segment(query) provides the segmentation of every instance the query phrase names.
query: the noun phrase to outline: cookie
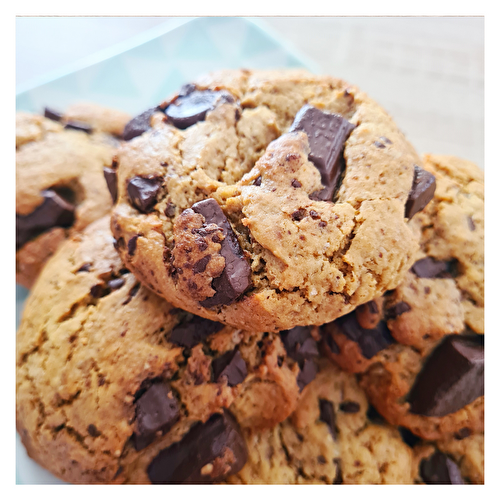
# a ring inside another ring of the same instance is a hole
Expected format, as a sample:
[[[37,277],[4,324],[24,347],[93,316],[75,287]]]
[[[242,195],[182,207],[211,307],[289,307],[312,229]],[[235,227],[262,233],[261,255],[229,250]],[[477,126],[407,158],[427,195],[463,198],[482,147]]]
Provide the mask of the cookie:
[[[444,441],[439,441],[435,443],[419,443],[414,449],[414,459],[413,472],[416,482],[420,484],[484,484],[484,433],[468,436],[456,436]]]
[[[323,360],[317,377],[304,389],[296,411],[289,418],[272,429],[259,432],[245,431],[248,453],[248,462],[238,473],[228,478],[229,483],[242,484],[412,484],[412,450],[403,441],[397,430],[385,424],[374,423],[367,417],[368,403],[354,376],[341,371]]]
[[[118,199],[113,211],[112,228],[122,260],[144,284],[176,305],[195,314],[243,329],[252,324],[260,331],[280,331],[299,325],[317,325],[333,320],[399,284],[414,261],[418,247],[418,232],[409,228],[408,221],[425,206],[434,192],[434,177],[421,169],[422,161],[384,110],[358,89],[339,79],[311,75],[304,71],[253,72],[243,70],[217,73],[185,86],[170,99],[133,119],[125,128],[124,137],[128,140],[118,152],[116,176]]]
[[[453,157],[426,155],[424,168],[435,175],[437,187],[435,197],[422,212],[415,216],[415,223],[423,227],[419,257],[400,286],[377,299],[365,304],[346,316],[321,327],[323,348],[329,358],[349,372],[362,373],[361,383],[375,407],[391,424],[404,426],[423,438],[434,440],[448,437],[457,432],[482,432],[484,425],[484,189],[483,172],[473,164]]]
[[[142,285],[122,264],[113,246],[109,217],[104,217],[66,241],[46,265],[27,300],[17,336],[17,429],[30,456],[63,480],[74,483],[121,483],[218,482],[244,465],[247,451],[241,430],[271,428],[288,417],[295,409],[301,389],[308,383],[300,378],[301,364],[289,357],[279,334],[244,332],[176,309]],[[317,358],[317,348],[314,354],[300,353],[301,360]],[[288,347],[301,345],[288,339]]]
[[[112,167],[112,160],[119,142],[114,136],[119,136],[129,117],[124,113],[95,105],[87,104],[70,107],[65,115],[46,108],[44,117],[34,114],[19,112],[16,117],[16,278],[19,283],[30,289],[44,264],[70,233],[83,229],[90,223],[109,212],[112,202],[103,173],[103,167]]]

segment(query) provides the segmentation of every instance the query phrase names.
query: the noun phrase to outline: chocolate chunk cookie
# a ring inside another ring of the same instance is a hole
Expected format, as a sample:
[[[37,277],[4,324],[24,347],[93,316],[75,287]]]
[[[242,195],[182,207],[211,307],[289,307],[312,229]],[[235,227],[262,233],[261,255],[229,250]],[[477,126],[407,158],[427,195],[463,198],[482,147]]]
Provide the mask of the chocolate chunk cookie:
[[[244,332],[175,308],[148,290],[123,266],[113,246],[109,217],[105,217],[66,241],[45,267],[28,297],[17,336],[17,429],[30,456],[63,480],[75,483],[124,483],[217,482],[238,471],[246,463],[247,451],[242,429],[264,429],[273,427],[288,417],[295,409],[303,383],[299,385],[301,367],[287,353],[279,334]]]
[[[112,228],[122,260],[146,285],[178,306],[195,314],[243,329],[250,324],[263,331],[277,331],[301,325],[321,324],[341,316],[400,283],[416,258],[418,233],[407,222],[424,208],[435,191],[434,175],[422,169],[422,161],[384,110],[358,89],[337,78],[314,76],[304,71],[251,72],[243,70],[215,73],[184,87],[171,98],[136,117],[126,126],[126,139],[117,156],[117,203],[113,211]]]
[[[260,432],[244,431],[248,449],[248,462],[238,473],[228,478],[227,482],[241,484],[408,484],[412,483],[412,450],[403,441],[398,431],[384,423],[374,423],[367,417],[368,403],[363,392],[357,384],[355,377],[339,370],[323,360],[316,378],[304,389],[296,411],[286,420],[272,429]]]
[[[103,167],[110,168],[119,142],[113,135],[119,136],[129,116],[124,113],[95,105],[74,105],[64,114],[46,108],[44,117],[38,115],[19,112],[16,117],[16,276],[18,282],[30,289],[44,264],[68,235],[75,231],[80,231],[93,221],[103,216],[110,210],[112,202],[103,174]]]
[[[423,211],[415,216],[415,222],[423,227],[419,257],[399,287],[381,297],[365,304],[348,315],[322,327],[324,350],[331,359],[350,372],[362,373],[361,382],[374,406],[392,424],[405,426],[421,437],[434,440],[449,437],[465,428],[470,432],[482,432],[484,411],[484,191],[483,172],[474,165],[457,158],[426,155],[425,169],[434,174],[437,185],[435,197]]]

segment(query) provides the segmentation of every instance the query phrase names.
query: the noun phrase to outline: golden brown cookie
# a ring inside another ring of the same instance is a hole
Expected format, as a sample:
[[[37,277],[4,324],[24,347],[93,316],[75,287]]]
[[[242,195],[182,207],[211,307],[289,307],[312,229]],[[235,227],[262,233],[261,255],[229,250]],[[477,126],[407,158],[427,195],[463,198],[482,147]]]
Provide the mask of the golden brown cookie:
[[[16,277],[18,283],[30,288],[47,260],[67,236],[75,231],[80,231],[93,221],[103,216],[110,210],[112,201],[103,174],[103,167],[112,167],[112,160],[119,142],[114,136],[120,134],[129,116],[119,111],[90,104],[72,106],[66,115],[48,109],[44,112],[49,118],[22,112],[16,114]]]
[[[75,483],[214,482],[243,466],[247,451],[239,428],[262,429],[272,427],[288,417],[295,408],[301,387],[300,368],[288,355],[278,334],[244,332],[176,309],[141,285],[122,264],[113,246],[109,217],[105,217],[66,241],[47,264],[27,300],[17,336],[17,429],[30,456],[60,478]]]
[[[313,75],[303,71],[240,71],[214,73],[186,86],[168,100],[133,119],[125,128],[124,137],[128,141],[119,149],[116,174],[118,197],[111,224],[122,260],[149,288],[195,314],[241,328],[251,324],[262,331],[274,331],[331,321],[399,284],[416,257],[418,231],[409,228],[408,220],[429,201],[434,189],[433,177],[421,169],[421,160],[385,111],[362,92],[339,79]]]

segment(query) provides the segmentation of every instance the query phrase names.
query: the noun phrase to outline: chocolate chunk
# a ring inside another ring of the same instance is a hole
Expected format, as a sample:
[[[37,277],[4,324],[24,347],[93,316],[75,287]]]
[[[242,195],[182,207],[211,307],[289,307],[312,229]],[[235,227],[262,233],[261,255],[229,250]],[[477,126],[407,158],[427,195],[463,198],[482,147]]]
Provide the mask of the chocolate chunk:
[[[88,134],[92,133],[92,128],[89,124],[79,121],[67,121],[64,127],[66,129],[71,129],[84,132]]]
[[[467,220],[469,228],[471,231],[475,231],[476,230],[476,226],[472,217],[468,215]]]
[[[334,458],[333,461],[335,464],[337,468],[335,477],[333,481],[333,484],[343,484],[343,479],[341,465],[341,459],[339,458]]]
[[[169,122],[179,129],[185,129],[200,121],[204,121],[207,112],[213,110],[218,104],[234,102],[234,99],[227,91],[195,90],[185,95],[181,95],[171,104],[166,108],[165,113]]]
[[[411,269],[412,272],[421,278],[431,278],[440,277],[448,271],[448,263],[445,261],[438,261],[431,257],[427,257],[414,263]]]
[[[111,290],[116,290],[122,287],[125,283],[124,279],[120,278],[118,278],[116,279],[110,280],[108,283],[109,288],[113,289]]]
[[[344,401],[346,402],[342,402],[339,406],[340,410],[345,413],[355,413],[359,412],[360,408],[360,407],[359,403],[351,401]]]
[[[87,428],[87,430],[90,436],[93,437],[97,437],[101,434],[98,430],[94,424],[89,424]]]
[[[299,221],[303,219],[307,214],[307,212],[305,209],[301,208],[292,213],[291,216],[294,221]]]
[[[351,340],[355,341],[359,346],[364,357],[370,359],[380,351],[391,345],[394,341],[384,321],[379,322],[377,326],[372,329],[365,329],[360,326],[356,318],[355,310],[347,315],[336,320],[336,323],[344,334]]]
[[[319,399],[320,415],[320,421],[321,421],[327,424],[329,428],[333,438],[335,440],[337,439],[338,431],[336,425],[336,417],[334,407],[332,402],[328,400],[323,399]]]
[[[196,275],[197,274],[204,272],[208,263],[211,259],[211,255],[206,255],[201,259],[194,264],[193,267],[193,271]],[[204,240],[202,240],[202,243],[206,246],[202,249],[204,249],[208,246]]]
[[[89,263],[85,263],[76,271],[79,272],[89,272],[91,268],[91,264]]]
[[[20,247],[43,232],[53,227],[70,227],[74,221],[74,216],[75,206],[69,203],[65,200],[53,190],[46,190],[42,192],[44,200],[34,211],[27,215],[22,215],[16,214],[16,249]]]
[[[225,262],[225,266],[220,276],[213,279],[212,284],[212,288],[217,292],[212,296],[200,302],[203,307],[210,307],[218,305],[225,305],[230,304],[243,294],[250,284],[250,280],[251,268],[244,256],[236,236],[231,226],[222,210],[218,204],[213,198],[211,198],[195,203],[192,207],[193,211],[202,215],[205,219],[205,224],[215,224],[220,227],[225,238],[221,243],[220,255],[224,256]]]
[[[482,336],[449,335],[436,347],[426,360],[424,365],[408,395],[407,400],[410,404],[410,411],[415,414],[440,417],[457,411],[484,394],[484,345]]]
[[[402,301],[387,309],[386,315],[387,319],[394,319],[402,314],[411,310],[411,307],[407,303]]]
[[[259,175],[255,180],[253,184],[254,185],[256,186],[260,186],[262,181],[262,176]]]
[[[427,459],[422,460],[420,464],[420,474],[423,480],[427,484],[464,484],[464,482],[458,466],[451,458],[439,451],[436,451],[432,456]]]
[[[193,316],[192,320],[181,323],[172,329],[169,340],[173,343],[184,347],[191,348],[203,340],[208,336],[219,331],[224,328],[223,324],[203,318],[197,316]]]
[[[171,218],[175,216],[176,209],[176,205],[169,201],[167,204],[164,212],[166,216]]]
[[[318,369],[316,364],[313,360],[307,359],[302,363],[301,370],[297,378],[297,384],[299,387],[300,393],[304,388],[304,387],[313,381],[318,371]]]
[[[228,386],[232,387],[237,385],[244,381],[247,375],[247,367],[239,351],[237,349],[227,352],[212,361],[212,368],[214,376],[214,380],[217,382],[221,382],[226,378]]]
[[[228,411],[224,410],[223,414],[213,414],[207,422],[195,424],[182,440],[163,450],[153,459],[147,470],[148,476],[152,484],[202,484],[219,482],[228,476],[237,473],[246,463],[248,456],[248,451],[238,423]]]
[[[434,195],[436,187],[436,180],[434,175],[424,170],[415,164],[414,169],[414,177],[412,187],[407,200],[405,208],[405,217],[411,219],[415,214],[423,209],[432,199]]]
[[[139,235],[133,235],[129,240],[127,244],[128,254],[132,257],[135,253],[137,246],[137,242]]]
[[[298,362],[302,362],[308,359],[312,359],[320,355],[319,353],[316,341],[311,336],[309,327],[305,326],[299,326],[292,329],[280,332],[280,336],[289,357]]]
[[[63,114],[51,108],[45,107],[44,112],[44,116],[49,119],[60,122],[63,118]]]
[[[466,438],[470,436],[472,433],[472,432],[469,428],[463,427],[465,428],[462,428],[454,434],[454,436],[457,440],[461,440]]]
[[[141,135],[145,132],[151,128],[151,117],[158,109],[156,106],[145,111],[139,115],[133,118],[125,125],[122,137],[126,142],[136,137]]]
[[[132,205],[140,211],[144,213],[149,213],[154,207],[157,202],[157,197],[163,183],[163,179],[159,177],[148,178],[136,176],[130,180],[127,186],[127,192]]]
[[[355,126],[346,120],[341,115],[324,112],[310,105],[304,105],[297,114],[289,132],[296,132],[301,131],[307,133],[310,149],[309,160],[314,164],[321,174],[321,180],[324,188],[314,194],[314,199],[328,201],[332,199],[341,175],[345,167],[343,152],[346,140]]]
[[[136,400],[136,431],[134,435],[134,442],[136,450],[141,450],[150,444],[154,439],[157,433],[166,433],[178,419],[180,415],[178,402],[174,396],[170,387],[167,383],[161,382],[155,382]]]
[[[302,185],[297,179],[293,179],[291,183],[291,186],[295,188],[300,188]]]
[[[104,167],[103,171],[107,186],[112,198],[114,204],[117,200],[117,175],[116,170],[108,167]]]

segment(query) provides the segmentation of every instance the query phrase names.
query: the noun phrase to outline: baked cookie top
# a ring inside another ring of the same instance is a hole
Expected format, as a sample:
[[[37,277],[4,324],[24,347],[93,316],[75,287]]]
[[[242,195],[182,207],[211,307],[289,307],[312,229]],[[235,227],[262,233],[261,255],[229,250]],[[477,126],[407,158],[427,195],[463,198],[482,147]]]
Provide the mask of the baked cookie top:
[[[66,241],[45,267],[27,300],[17,336],[17,429],[30,456],[63,480],[75,483],[211,482],[220,480],[244,465],[247,453],[240,429],[263,429],[272,427],[287,418],[296,406],[300,392],[311,379],[300,378],[301,366],[288,355],[279,334],[244,332],[176,309],[141,285],[122,264],[113,246],[109,217],[105,217]]]
[[[242,328],[250,324],[263,331],[277,331],[299,325],[324,323],[397,286],[413,263],[418,248],[416,231],[409,228],[408,220],[429,201],[434,191],[433,176],[421,170],[422,161],[385,111],[362,92],[342,80],[310,74],[304,71],[240,71],[214,73],[186,86],[164,103],[137,116],[125,127],[124,138],[128,140],[118,151],[115,175],[118,197],[111,224],[122,260],[143,283],[175,304],[200,316]]]
[[[125,113],[91,104],[80,104],[69,108],[66,115],[46,108],[45,116],[20,112],[16,116],[16,219],[17,281],[28,287],[32,285],[44,263],[71,231],[80,231],[90,223],[109,212],[112,203],[103,174],[103,167],[110,167],[119,142],[115,136],[120,135],[129,117]]]
[[[394,290],[357,308],[355,312],[321,327],[324,350],[329,357],[347,371],[363,373],[362,383],[374,405],[393,424],[407,426],[416,434],[428,439],[438,439],[459,432],[482,432],[484,425],[484,189],[483,172],[473,164],[453,157],[426,155],[424,168],[435,175],[437,187],[434,198],[423,211],[415,216],[415,223],[423,227],[419,257],[402,283]]]

